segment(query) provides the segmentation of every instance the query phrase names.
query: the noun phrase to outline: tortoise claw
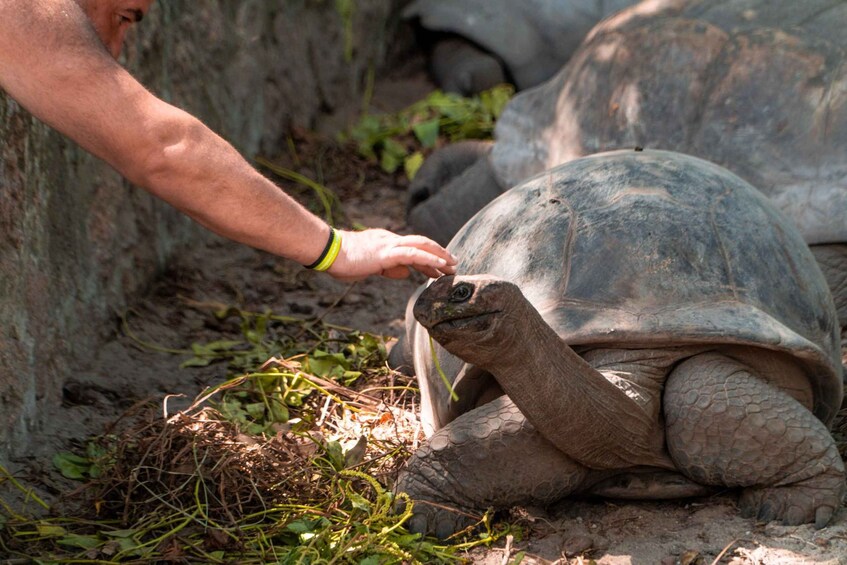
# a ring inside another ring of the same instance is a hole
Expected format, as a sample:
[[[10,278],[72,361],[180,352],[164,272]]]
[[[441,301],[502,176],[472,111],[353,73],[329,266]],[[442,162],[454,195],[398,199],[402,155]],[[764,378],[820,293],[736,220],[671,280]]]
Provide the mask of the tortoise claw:
[[[828,525],[834,514],[834,508],[827,506],[820,506],[816,511],[815,516],[815,520],[814,525],[815,529],[821,529],[827,525]]]
[[[483,514],[467,506],[460,506],[446,498],[438,489],[434,488],[426,478],[425,474],[418,474],[407,470],[401,474],[395,487],[395,491],[405,493],[413,504],[410,517],[405,524],[411,533],[418,533],[422,535],[434,535],[440,539],[445,539],[460,531],[473,525],[481,519],[477,514]],[[397,499],[394,505],[394,513],[399,514],[407,510],[407,500]]]
[[[415,514],[408,520],[407,525],[408,530],[412,533],[419,534],[423,536],[427,534],[428,530],[427,518],[422,514]]]
[[[794,484],[779,487],[763,488],[759,487],[746,489],[742,494],[739,504],[742,516],[747,517],[755,517],[762,522],[777,520],[786,525],[800,525],[806,523],[814,523],[814,527],[818,529],[825,527],[833,517],[835,508],[839,507],[844,496],[845,486],[839,472],[823,473],[822,474]]]
[[[433,535],[439,539],[444,540],[461,531],[474,525],[480,520],[473,514],[438,504],[434,504],[426,501],[415,501],[413,513],[406,524],[408,530],[412,533],[422,534],[422,536]]]
[[[774,520],[777,516],[777,510],[772,502],[766,499],[761,505],[757,516],[757,520],[761,522],[769,522]]]

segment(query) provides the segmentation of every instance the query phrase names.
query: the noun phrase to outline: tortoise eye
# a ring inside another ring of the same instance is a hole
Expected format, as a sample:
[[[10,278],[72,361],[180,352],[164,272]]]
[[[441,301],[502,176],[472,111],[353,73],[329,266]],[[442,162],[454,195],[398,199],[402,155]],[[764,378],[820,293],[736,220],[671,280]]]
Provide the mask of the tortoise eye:
[[[449,302],[458,303],[465,302],[472,297],[474,290],[472,285],[466,283],[462,283],[453,288],[448,298]]]

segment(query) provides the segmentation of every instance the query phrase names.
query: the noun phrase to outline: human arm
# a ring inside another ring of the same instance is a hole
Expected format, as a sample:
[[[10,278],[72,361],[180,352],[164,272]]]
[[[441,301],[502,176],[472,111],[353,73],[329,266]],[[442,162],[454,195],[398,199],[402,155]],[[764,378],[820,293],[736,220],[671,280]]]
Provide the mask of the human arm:
[[[4,0],[0,5],[0,87],[38,118],[78,142],[82,147],[109,163],[129,180],[166,201],[211,230],[229,238],[309,265],[321,253],[329,233],[329,227],[256,171],[230,145],[195,118],[151,94],[107,53],[83,12],[73,0]],[[342,234],[342,248],[329,273],[340,278],[361,278],[375,273],[395,277],[408,274],[406,264],[431,276],[453,271],[454,260],[443,248],[419,236],[402,236],[379,230]]]

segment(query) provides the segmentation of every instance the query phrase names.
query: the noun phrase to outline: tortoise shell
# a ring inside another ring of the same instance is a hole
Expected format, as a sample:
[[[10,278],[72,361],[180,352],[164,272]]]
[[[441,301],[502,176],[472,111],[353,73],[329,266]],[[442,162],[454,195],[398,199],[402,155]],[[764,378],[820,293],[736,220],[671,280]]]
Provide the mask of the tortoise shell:
[[[577,348],[609,347],[652,348],[692,344],[742,344],[790,354],[803,367],[814,392],[814,413],[825,423],[830,424],[842,400],[839,328],[833,302],[817,263],[796,228],[756,189],[729,171],[701,159],[666,151],[617,151],[574,160],[540,174],[499,196],[468,221],[451,242],[448,249],[460,258],[459,274],[490,274],[516,283],[530,302],[568,345]],[[429,433],[470,409],[485,376],[434,344],[440,365],[460,397],[453,402],[433,365],[430,341],[424,328],[417,324],[411,337],[422,394],[422,414]]]
[[[813,0],[798,2],[791,0],[659,0],[642,3],[615,14],[595,27],[565,67],[550,81],[513,99],[498,122],[492,164],[505,187],[568,160],[598,152],[637,146],[678,151],[703,158],[730,169],[767,195],[795,222],[808,244],[847,242],[847,32],[847,1]]]

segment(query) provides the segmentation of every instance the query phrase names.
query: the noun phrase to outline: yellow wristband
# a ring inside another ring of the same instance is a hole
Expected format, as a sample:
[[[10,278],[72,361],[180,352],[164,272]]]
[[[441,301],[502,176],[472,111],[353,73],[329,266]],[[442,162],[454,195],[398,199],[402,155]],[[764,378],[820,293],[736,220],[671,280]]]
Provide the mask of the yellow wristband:
[[[330,227],[330,237],[324,252],[317,262],[308,267],[317,271],[326,271],[331,267],[338,255],[341,247],[341,235],[334,229]]]

